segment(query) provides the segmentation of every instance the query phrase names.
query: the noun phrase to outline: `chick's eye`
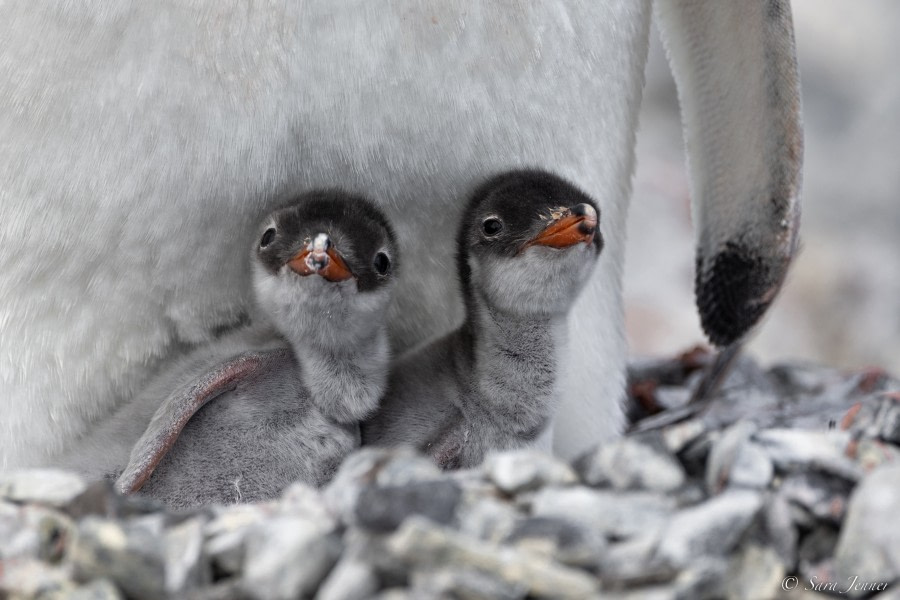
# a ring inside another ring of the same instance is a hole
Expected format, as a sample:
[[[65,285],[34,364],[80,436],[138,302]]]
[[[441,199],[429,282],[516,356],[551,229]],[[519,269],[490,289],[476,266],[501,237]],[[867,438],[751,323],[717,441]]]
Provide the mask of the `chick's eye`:
[[[485,235],[490,236],[498,235],[503,228],[503,223],[499,218],[493,217],[489,217],[483,221],[482,225],[482,229]]]
[[[263,234],[260,243],[260,247],[263,248],[267,247],[273,240],[276,234],[276,230],[273,228],[268,228]]]
[[[380,275],[385,275],[390,268],[390,260],[386,254],[382,252],[380,252],[375,255],[373,262],[373,266],[376,272]]]

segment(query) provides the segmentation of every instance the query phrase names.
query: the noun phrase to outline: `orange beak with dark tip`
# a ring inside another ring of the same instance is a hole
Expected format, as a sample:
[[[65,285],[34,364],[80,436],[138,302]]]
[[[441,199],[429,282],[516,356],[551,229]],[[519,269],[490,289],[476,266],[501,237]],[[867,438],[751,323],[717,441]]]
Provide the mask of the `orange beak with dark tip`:
[[[596,210],[590,204],[580,204],[566,210],[557,216],[536,236],[524,245],[523,249],[535,245],[540,245],[558,249],[568,248],[582,242],[590,244],[593,240],[599,222]]]
[[[338,282],[352,279],[354,275],[342,257],[326,234],[318,234],[311,242],[288,262],[288,266],[295,272],[302,276],[317,274],[330,282]]]

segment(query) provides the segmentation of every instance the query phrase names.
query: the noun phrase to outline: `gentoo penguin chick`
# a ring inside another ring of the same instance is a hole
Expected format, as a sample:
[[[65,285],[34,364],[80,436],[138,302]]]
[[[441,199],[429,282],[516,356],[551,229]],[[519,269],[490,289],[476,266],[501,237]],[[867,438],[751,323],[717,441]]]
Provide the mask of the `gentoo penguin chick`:
[[[567,181],[544,171],[520,170],[494,176],[476,190],[463,216],[457,239],[457,266],[466,308],[465,322],[457,330],[400,358],[392,368],[387,393],[376,416],[362,425],[363,444],[381,445],[411,444],[430,454],[444,469],[478,465],[488,450],[523,446],[533,442],[548,426],[555,408],[554,388],[560,350],[566,342],[566,316],[593,269],[604,244],[598,228],[600,213],[594,201]]]
[[[395,277],[397,250],[392,230],[382,213],[365,199],[335,190],[304,194],[291,205],[268,216],[259,229],[252,255],[252,282],[258,314],[250,331],[223,344],[226,357],[210,361],[207,350],[174,378],[161,375],[169,392],[131,453],[130,462],[115,484],[121,492],[140,491],[176,507],[215,502],[254,501],[273,497],[295,479],[318,485],[327,481],[346,454],[359,445],[359,421],[374,411],[387,381],[389,351],[385,317]]]

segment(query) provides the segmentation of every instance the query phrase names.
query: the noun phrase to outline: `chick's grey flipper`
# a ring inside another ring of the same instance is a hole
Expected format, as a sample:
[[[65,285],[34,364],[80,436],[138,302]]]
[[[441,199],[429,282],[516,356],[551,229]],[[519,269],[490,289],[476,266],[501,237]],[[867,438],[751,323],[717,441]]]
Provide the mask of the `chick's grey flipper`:
[[[133,448],[128,464],[116,482],[116,489],[122,493],[133,493],[141,489],[165,455],[172,448],[181,432],[193,415],[206,404],[220,395],[233,389],[241,382],[265,372],[282,361],[291,351],[284,349],[262,352],[246,352],[224,362],[201,376],[178,387],[162,404],[153,417],[146,430]]]
[[[780,288],[797,247],[803,145],[798,79],[789,0],[749,0],[717,2],[702,0],[656,0],[657,19],[678,88],[692,188],[693,218],[696,230],[696,298],[703,328],[711,341],[721,347],[739,340],[761,318]]]

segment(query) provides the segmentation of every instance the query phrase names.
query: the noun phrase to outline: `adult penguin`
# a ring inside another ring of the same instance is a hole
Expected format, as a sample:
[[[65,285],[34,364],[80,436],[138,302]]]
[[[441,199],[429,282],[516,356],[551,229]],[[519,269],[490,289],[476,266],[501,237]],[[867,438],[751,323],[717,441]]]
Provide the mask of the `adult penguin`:
[[[621,430],[625,358],[621,286],[625,225],[652,8],[650,0],[536,0],[526,3],[398,0],[382,6],[359,0],[227,0],[87,2],[72,4],[37,0],[0,4],[0,285],[0,469],[50,464],[145,384],[161,361],[209,341],[247,314],[249,272],[241,259],[248,228],[292,190],[338,185],[376,197],[396,227],[406,261],[389,322],[396,352],[457,326],[463,311],[454,283],[453,234],[469,185],[502,169],[538,165],[580,183],[591,196],[603,199],[605,255],[569,316],[570,338],[554,431],[556,452],[568,457]],[[656,12],[679,88],[691,174],[697,243],[697,294],[702,322],[713,343],[726,344],[740,338],[773,300],[795,248],[802,142],[792,25],[788,0],[656,0]]]

